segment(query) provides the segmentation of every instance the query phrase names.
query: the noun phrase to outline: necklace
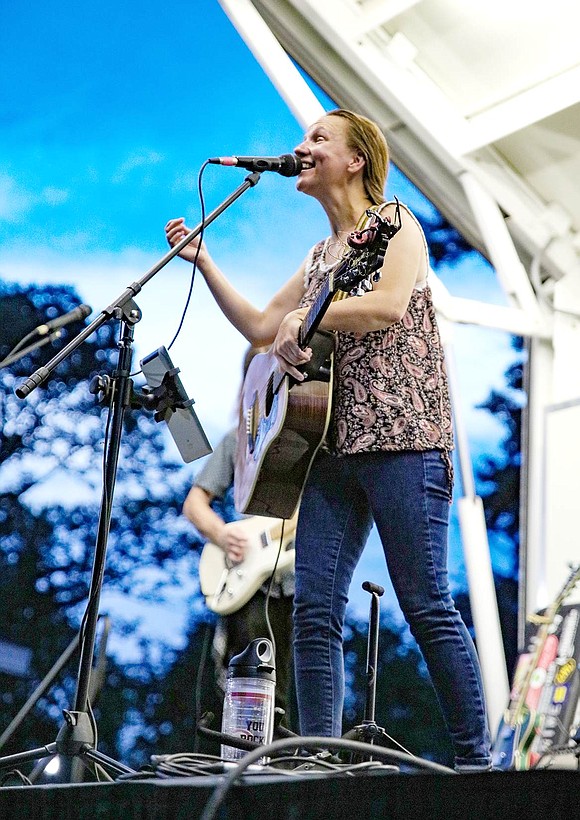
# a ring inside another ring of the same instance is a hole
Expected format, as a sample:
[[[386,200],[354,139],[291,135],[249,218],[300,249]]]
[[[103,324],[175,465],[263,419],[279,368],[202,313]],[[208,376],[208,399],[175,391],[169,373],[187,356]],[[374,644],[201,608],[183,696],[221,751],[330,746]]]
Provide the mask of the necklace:
[[[333,237],[329,237],[325,240],[324,255],[325,259],[329,260],[329,264],[334,264],[334,262],[341,260],[348,247],[346,240],[347,233],[341,234],[339,233],[334,241],[331,241]]]
[[[332,236],[327,237],[324,242],[321,255],[320,267],[325,271],[330,270],[337,262],[341,260],[349,249],[347,239],[351,232],[342,231],[344,232],[337,232],[335,240]],[[367,211],[365,210],[357,222],[355,230],[361,229],[368,219]]]

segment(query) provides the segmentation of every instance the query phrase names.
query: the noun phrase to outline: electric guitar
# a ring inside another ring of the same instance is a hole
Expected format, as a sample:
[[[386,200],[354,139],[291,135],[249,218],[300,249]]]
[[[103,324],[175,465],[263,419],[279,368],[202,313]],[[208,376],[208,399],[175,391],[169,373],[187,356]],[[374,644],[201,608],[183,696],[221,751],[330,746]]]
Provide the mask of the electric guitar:
[[[561,590],[542,616],[533,615],[528,619],[541,625],[536,637],[534,651],[526,656],[520,656],[519,671],[517,669],[509,704],[501,720],[492,751],[492,763],[494,767],[502,770],[515,769],[521,770],[525,769],[529,760],[528,749],[540,727],[541,717],[531,705],[529,695],[531,683],[542,658],[546,656],[550,635],[550,630],[561,605],[580,579],[580,564],[573,564],[569,575]]]
[[[227,615],[236,611],[249,601],[260,587],[273,574],[275,567],[277,576],[293,568],[294,564],[294,540],[297,518],[297,513],[292,519],[284,522],[279,519],[260,517],[250,517],[236,522],[247,531],[248,543],[244,560],[236,563],[229,560],[223,549],[210,542],[206,543],[200,556],[199,569],[201,590],[205,597],[208,608],[220,615]],[[282,536],[282,545],[280,550],[280,540]],[[284,527],[282,535],[282,523]]]
[[[304,382],[297,382],[280,370],[276,359],[270,352],[253,357],[243,385],[235,467],[234,498],[236,509],[240,512],[284,518],[290,518],[297,507],[312,461],[326,434],[331,411],[334,338],[332,333],[316,331],[336,292],[354,292],[362,282],[372,276],[374,281],[378,281],[389,241],[401,227],[399,204],[394,222],[371,210],[366,211],[369,221],[363,230],[353,232],[347,237],[348,252],[327,275],[300,328],[298,343],[302,349],[310,346],[313,352],[311,361],[300,369],[307,374]]]

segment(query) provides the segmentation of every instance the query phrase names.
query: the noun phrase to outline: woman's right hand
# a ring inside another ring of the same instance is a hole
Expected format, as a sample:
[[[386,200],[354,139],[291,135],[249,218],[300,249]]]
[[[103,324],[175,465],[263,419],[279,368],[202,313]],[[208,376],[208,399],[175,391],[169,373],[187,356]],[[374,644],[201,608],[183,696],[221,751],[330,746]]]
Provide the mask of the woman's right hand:
[[[168,243],[172,247],[178,244],[191,230],[185,224],[184,217],[170,219],[165,226],[165,232]],[[199,234],[185,246],[178,255],[182,258],[189,262],[194,262],[199,244]],[[202,244],[198,260],[200,267],[203,263],[203,257],[206,253],[205,246],[202,242]]]
[[[291,311],[282,319],[270,351],[276,358],[283,371],[289,374],[298,381],[302,381],[305,377],[303,372],[297,368],[308,362],[312,356],[312,351],[309,347],[302,349],[298,343],[299,330],[309,309],[305,307]]]

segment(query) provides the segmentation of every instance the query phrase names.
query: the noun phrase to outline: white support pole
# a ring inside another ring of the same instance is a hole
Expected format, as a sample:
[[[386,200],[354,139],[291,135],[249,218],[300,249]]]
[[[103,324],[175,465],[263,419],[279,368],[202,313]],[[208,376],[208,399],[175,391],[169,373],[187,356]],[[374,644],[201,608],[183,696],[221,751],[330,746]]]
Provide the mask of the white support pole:
[[[453,407],[456,444],[458,453],[463,495],[457,502],[460,529],[467,575],[471,608],[487,706],[490,730],[493,737],[509,699],[509,683],[490,554],[483,504],[481,498],[476,495],[472,464],[466,431],[458,399],[459,393],[451,344],[447,343],[445,347],[446,361]]]
[[[546,408],[553,400],[553,373],[554,351],[551,342],[539,339],[531,339],[527,383],[528,400],[526,432],[527,441],[522,443],[523,453],[527,461],[525,465],[526,482],[523,514],[525,523],[524,546],[520,559],[520,571],[525,583],[524,595],[520,599],[525,611],[520,613],[519,640],[522,644],[526,616],[548,605],[551,600],[547,586],[547,565],[545,524],[546,508],[545,466],[546,456]]]
[[[273,34],[250,0],[219,0],[221,6],[258,62],[262,67],[302,127],[307,128],[324,114],[325,110],[292,61]]]
[[[465,171],[459,177],[487,248],[492,263],[507,295],[512,299],[516,306],[522,309],[539,329],[544,325],[544,319],[528,276],[518,254],[498,204],[492,196],[472,173]]]
[[[481,664],[483,682],[487,705],[490,730],[493,738],[509,700],[509,685],[490,557],[482,498],[478,496],[458,498],[458,512],[468,579],[471,606],[478,652]]]

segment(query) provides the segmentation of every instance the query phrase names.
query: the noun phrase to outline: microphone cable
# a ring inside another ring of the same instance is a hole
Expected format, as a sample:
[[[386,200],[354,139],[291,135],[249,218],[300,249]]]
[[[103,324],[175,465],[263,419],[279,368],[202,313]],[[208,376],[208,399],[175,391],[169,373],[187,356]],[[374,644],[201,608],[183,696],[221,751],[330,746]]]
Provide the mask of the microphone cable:
[[[269,613],[269,608],[272,588],[283,547],[284,537],[284,532],[286,520],[282,519],[281,529],[275,563],[269,581],[264,603],[264,615],[267,628],[272,645],[273,651],[274,664],[276,665],[276,655],[277,649],[276,642],[271,623]]]
[[[182,329],[191,299],[199,255],[205,231],[205,222],[206,212],[205,203],[202,186],[202,179],[203,173],[209,162],[207,159],[202,165],[198,173],[197,189],[200,203],[201,229],[198,235],[199,242],[192,265],[192,271],[188,293],[178,326],[170,342],[167,346],[167,350],[169,351],[177,339]],[[134,377],[142,373],[141,368],[131,373],[129,377]]]
[[[203,173],[209,162],[207,159],[202,165],[199,171],[197,186],[200,205],[200,217],[201,229],[198,238],[198,244],[192,266],[192,270],[189,289],[186,301],[178,327],[171,341],[167,347],[168,351],[172,347],[181,331],[184,323],[185,317],[189,307],[192,295],[193,287],[197,270],[198,259],[205,232],[205,224],[206,212],[205,201],[203,193],[202,182]]]

